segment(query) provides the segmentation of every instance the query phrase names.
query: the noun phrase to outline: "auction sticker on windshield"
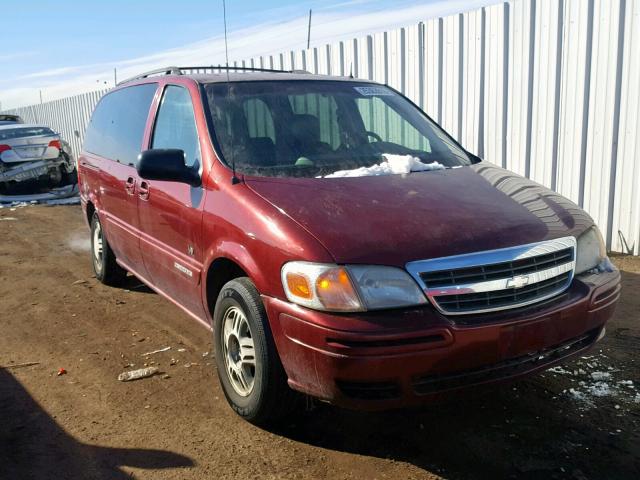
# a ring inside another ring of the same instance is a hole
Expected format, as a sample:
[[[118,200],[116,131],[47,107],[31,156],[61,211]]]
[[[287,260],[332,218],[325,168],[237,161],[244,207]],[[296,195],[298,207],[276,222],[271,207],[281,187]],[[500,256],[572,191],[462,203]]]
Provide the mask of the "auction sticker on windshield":
[[[357,92],[364,96],[392,96],[394,95],[393,91],[383,87],[369,86],[365,87],[353,87]]]

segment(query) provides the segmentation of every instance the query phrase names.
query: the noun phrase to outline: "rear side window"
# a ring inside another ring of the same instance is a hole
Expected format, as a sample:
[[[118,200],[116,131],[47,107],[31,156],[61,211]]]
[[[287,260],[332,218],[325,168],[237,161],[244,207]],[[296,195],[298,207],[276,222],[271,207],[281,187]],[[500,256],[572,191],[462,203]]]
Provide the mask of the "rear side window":
[[[166,148],[181,149],[185,154],[185,165],[190,166],[200,167],[200,149],[193,105],[188,90],[182,87],[169,85],[165,90],[156,120],[151,148],[158,149]]]
[[[141,150],[143,137],[150,106],[158,85],[154,83],[128,87],[105,95],[96,107],[87,130],[84,143],[84,150],[97,155],[126,164],[134,165]]]

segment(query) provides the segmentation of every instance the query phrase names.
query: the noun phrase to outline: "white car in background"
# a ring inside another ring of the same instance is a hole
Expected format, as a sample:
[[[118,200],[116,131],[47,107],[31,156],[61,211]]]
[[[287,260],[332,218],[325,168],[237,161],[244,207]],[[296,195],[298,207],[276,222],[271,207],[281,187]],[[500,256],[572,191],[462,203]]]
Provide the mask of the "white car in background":
[[[67,143],[63,141],[59,135],[47,126],[30,124],[13,123],[0,125],[0,194],[10,194],[16,192],[24,192],[25,188],[31,191],[42,187],[53,188],[77,183],[77,171],[75,162]]]
[[[24,123],[23,119],[20,116],[11,114],[0,114],[0,125],[11,124],[20,123]]]

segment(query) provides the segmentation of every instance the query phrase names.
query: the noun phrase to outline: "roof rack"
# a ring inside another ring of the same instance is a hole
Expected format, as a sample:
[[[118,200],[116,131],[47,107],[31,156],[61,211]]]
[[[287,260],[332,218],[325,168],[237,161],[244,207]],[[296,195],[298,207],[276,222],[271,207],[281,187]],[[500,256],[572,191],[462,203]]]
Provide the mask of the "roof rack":
[[[117,83],[118,86],[127,83],[137,80],[159,75],[186,75],[196,73],[212,73],[224,71],[239,71],[258,72],[281,73],[289,73],[308,74],[311,72],[296,69],[292,70],[282,70],[265,68],[238,66],[211,65],[207,66],[195,66],[179,67],[173,66],[152,70],[135,76]]]
[[[170,67],[166,67],[164,68],[151,70],[130,78],[129,78],[117,83],[117,86],[136,80],[141,79],[147,78],[151,76],[158,75],[168,75],[172,74],[177,75],[182,75],[181,69],[178,67],[172,66]]]

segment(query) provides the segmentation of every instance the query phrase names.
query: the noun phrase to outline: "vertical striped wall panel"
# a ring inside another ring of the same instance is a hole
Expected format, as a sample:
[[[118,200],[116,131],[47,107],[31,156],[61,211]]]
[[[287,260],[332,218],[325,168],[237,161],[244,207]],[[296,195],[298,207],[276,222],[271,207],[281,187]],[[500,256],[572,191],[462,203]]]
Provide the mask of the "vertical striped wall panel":
[[[613,237],[611,243],[616,250],[625,251],[632,248],[639,254],[640,238],[640,48],[640,1],[627,1],[624,22],[624,36],[622,60],[622,74],[616,173],[612,194],[613,198],[611,225],[608,231]]]
[[[498,166],[506,166],[506,154],[507,110],[508,104],[506,100],[508,96],[508,39],[509,4],[505,3],[485,8],[484,55],[485,62],[484,75],[483,114],[482,118],[484,151],[482,157]]]
[[[607,238],[611,239],[611,231],[606,231],[609,220],[609,204],[613,193],[611,185],[615,172],[614,151],[617,140],[617,127],[620,103],[620,99],[618,67],[620,51],[618,47],[619,39],[623,34],[620,22],[620,16],[625,6],[625,1],[595,0],[594,5],[595,14],[593,28],[589,102],[588,107],[588,124],[583,206],[590,214],[602,229]]]
[[[235,66],[306,70],[316,74],[347,75],[386,83],[405,94],[473,153],[558,191],[587,210],[602,229],[609,249],[640,254],[640,54],[640,0],[512,0],[471,11],[422,21],[417,24],[302,50],[282,52],[234,62]],[[104,90],[13,110],[28,121],[46,123],[62,133],[77,154],[93,108]],[[411,132],[389,131],[385,134],[410,141]]]

